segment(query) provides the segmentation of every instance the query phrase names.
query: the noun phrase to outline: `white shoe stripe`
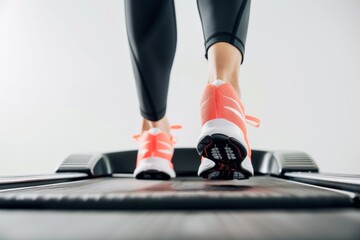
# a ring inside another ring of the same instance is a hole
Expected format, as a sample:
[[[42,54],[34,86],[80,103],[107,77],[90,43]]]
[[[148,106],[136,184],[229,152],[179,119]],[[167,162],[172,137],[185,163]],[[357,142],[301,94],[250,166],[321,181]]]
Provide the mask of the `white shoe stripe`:
[[[157,142],[166,146],[170,149],[174,148],[172,146],[172,145],[166,142],[162,141],[159,141]]]
[[[173,153],[173,151],[172,150],[164,149],[158,149],[157,151],[168,155],[172,155]]]
[[[146,149],[140,149],[139,151],[138,149],[138,154],[142,155],[148,152],[150,150]]]
[[[246,122],[246,120],[244,116],[237,110],[233,108],[226,106],[224,108],[229,110],[234,113],[239,117],[245,122]]]
[[[146,141],[142,143],[139,145],[139,148],[142,148],[150,142],[151,141]]]
[[[210,100],[208,99],[206,99],[206,100],[202,102],[200,107],[202,110],[203,106],[204,105]]]
[[[224,95],[222,96],[230,100],[235,103],[238,107],[238,109],[240,110],[241,116],[242,114],[244,118],[245,116],[245,115],[242,111],[242,109],[239,103],[234,99],[230,97]]]

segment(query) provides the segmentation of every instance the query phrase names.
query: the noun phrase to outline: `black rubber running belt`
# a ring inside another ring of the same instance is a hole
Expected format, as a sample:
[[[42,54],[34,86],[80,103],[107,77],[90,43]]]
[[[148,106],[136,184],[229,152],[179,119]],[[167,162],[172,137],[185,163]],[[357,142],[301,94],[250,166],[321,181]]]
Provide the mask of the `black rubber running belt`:
[[[59,209],[67,209],[112,210],[116,209],[123,210],[138,210],[143,209],[152,210],[165,209],[169,210],[184,209],[288,209],[323,208],[352,207],[351,199],[343,194],[270,177],[254,177],[248,180],[238,181],[207,181],[200,178],[178,178],[172,181],[135,180],[131,178],[110,177],[84,180],[72,182],[33,187],[17,190],[6,190],[0,193],[0,208]]]

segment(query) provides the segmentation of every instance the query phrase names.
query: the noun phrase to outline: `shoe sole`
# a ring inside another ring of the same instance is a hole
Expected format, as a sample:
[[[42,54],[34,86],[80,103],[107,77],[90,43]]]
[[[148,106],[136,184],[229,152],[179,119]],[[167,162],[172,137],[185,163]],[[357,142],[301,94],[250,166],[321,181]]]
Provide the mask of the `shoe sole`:
[[[143,171],[139,173],[135,176],[136,179],[147,180],[170,180],[171,176],[166,173],[160,171],[154,170],[146,170],[148,171]]]
[[[213,134],[211,135],[207,135],[200,140],[197,146],[197,150],[200,155],[204,157],[209,159],[215,163],[215,166],[200,173],[199,174],[200,177],[217,180],[247,179],[253,175],[246,169],[242,167],[242,163],[247,155],[247,151],[243,144],[234,138],[223,134]]]
[[[168,160],[156,157],[151,157],[140,161],[142,162],[138,165],[134,172],[134,177],[137,179],[144,179],[148,180],[152,179],[159,180],[168,180],[171,178],[175,178],[176,174],[172,168],[170,167],[169,162]]]

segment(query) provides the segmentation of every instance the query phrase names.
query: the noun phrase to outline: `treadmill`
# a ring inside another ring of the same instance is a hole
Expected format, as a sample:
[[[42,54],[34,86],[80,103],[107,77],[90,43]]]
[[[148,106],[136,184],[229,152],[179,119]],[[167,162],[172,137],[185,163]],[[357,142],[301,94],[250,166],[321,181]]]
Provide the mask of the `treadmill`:
[[[62,162],[55,174],[30,176],[0,177],[0,239],[208,239],[360,239],[360,213],[359,209],[360,175],[320,174],[318,167],[313,159],[305,153],[289,151],[267,151],[253,150],[252,158],[255,176],[246,180],[208,180],[197,177],[197,170],[201,159],[194,148],[177,148],[173,158],[177,178],[168,181],[160,180],[138,180],[133,178],[132,173],[136,163],[136,150],[105,153],[85,154],[73,154]]]

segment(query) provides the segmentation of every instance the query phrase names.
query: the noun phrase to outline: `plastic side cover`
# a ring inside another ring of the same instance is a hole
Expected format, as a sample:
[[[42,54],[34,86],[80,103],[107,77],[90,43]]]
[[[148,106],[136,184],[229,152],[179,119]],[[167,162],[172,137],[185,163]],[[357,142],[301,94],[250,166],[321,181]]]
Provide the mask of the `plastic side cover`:
[[[267,153],[263,155],[262,159],[258,159],[258,166],[259,164],[258,172],[263,173],[261,174],[283,175],[287,172],[317,172],[319,171],[318,167],[313,159],[307,154],[302,152],[290,151],[272,151]]]
[[[111,166],[109,160],[105,155],[101,154],[72,154],[63,161],[56,172],[81,172],[86,173],[90,176],[103,176],[110,175],[112,172]]]

